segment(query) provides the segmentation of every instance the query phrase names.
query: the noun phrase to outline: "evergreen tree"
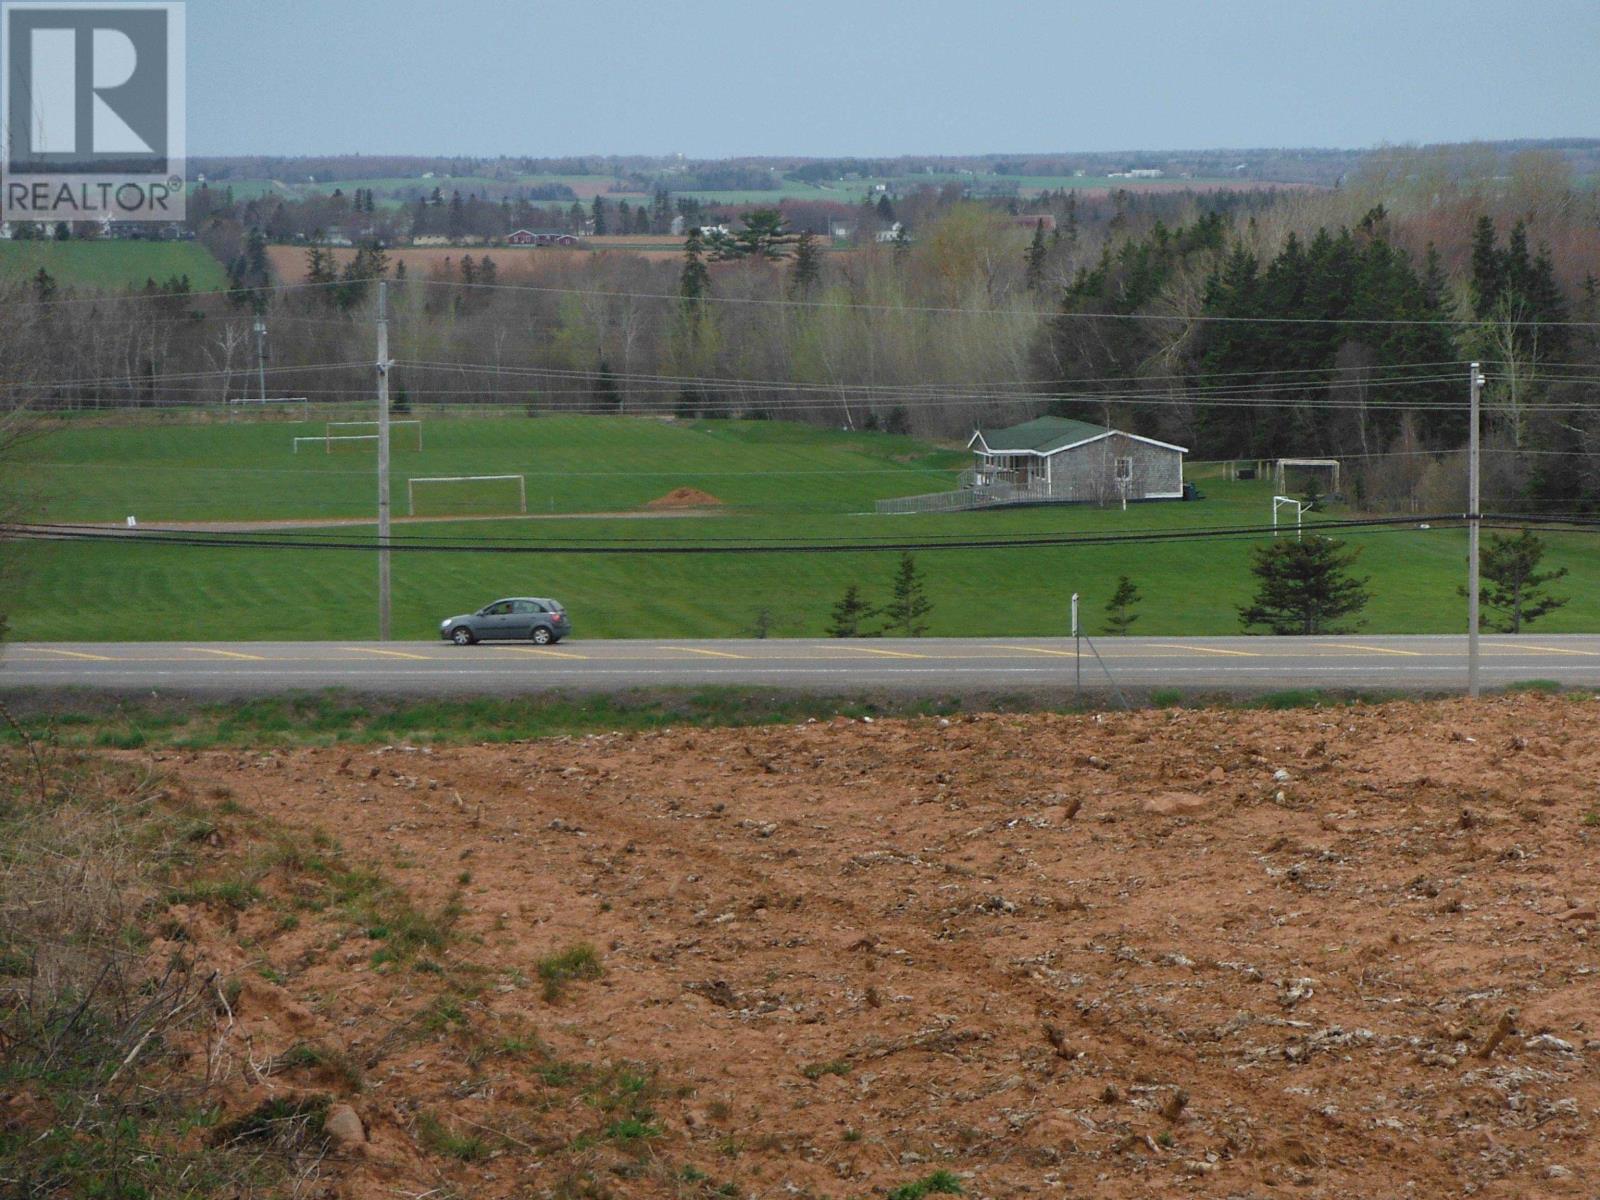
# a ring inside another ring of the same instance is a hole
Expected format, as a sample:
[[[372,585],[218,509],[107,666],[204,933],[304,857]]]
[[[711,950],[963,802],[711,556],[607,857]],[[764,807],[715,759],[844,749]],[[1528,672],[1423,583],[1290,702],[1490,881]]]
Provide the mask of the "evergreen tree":
[[[887,224],[891,224],[896,220],[894,208],[887,194],[883,194],[877,202],[875,211],[878,219]]]
[[[776,209],[756,209],[741,216],[742,228],[731,236],[717,235],[710,244],[716,260],[751,259],[775,261],[787,256],[789,247],[797,240],[795,235],[789,232],[782,213]]]
[[[806,297],[819,281],[821,269],[821,253],[814,235],[807,229],[799,235],[791,275],[791,295]]]
[[[1239,609],[1242,624],[1248,633],[1259,625],[1278,635],[1316,635],[1347,631],[1335,623],[1360,611],[1371,597],[1365,586],[1370,580],[1353,578],[1347,573],[1360,551],[1344,554],[1345,543],[1309,534],[1302,539],[1277,539],[1254,550],[1251,571],[1259,581],[1257,594],[1252,603]]]
[[[251,229],[247,238],[245,254],[247,274],[258,287],[268,282],[269,272],[266,238],[260,226]]]
[[[692,227],[686,237],[684,255],[684,263],[680,279],[679,291],[687,305],[698,309],[700,303],[709,293],[709,272],[703,257],[704,243],[698,227]]]
[[[1047,250],[1044,235],[1044,223],[1041,218],[1036,224],[1032,240],[1026,255],[1026,286],[1028,290],[1037,291],[1043,288]]]
[[[325,285],[335,281],[336,276],[334,255],[319,245],[312,245],[307,252],[307,282],[314,285]]]
[[[465,206],[460,193],[455,191],[450,202],[447,220],[447,234],[453,240],[459,239],[464,235],[466,228]]]
[[[594,198],[592,206],[593,235],[598,236],[605,236],[608,228],[606,206],[603,196],[597,194]]]
[[[1122,574],[1119,578],[1117,589],[1105,606],[1107,634],[1114,636],[1126,636],[1139,616],[1132,610],[1143,598],[1141,592],[1128,576]]]
[[[603,412],[617,412],[623,409],[623,396],[609,363],[603,356],[599,363],[598,371],[593,386],[593,393],[596,411]]]
[[[1567,576],[1569,572],[1565,567],[1546,572],[1537,571],[1547,546],[1540,537],[1525,528],[1515,537],[1492,535],[1482,557],[1481,572],[1486,584],[1480,585],[1480,626],[1513,635],[1535,620],[1566,605],[1570,598],[1553,596],[1544,590],[1545,585]],[[1459,587],[1458,594],[1467,595],[1466,588]],[[1503,614],[1499,619],[1492,617],[1493,611]]]
[[[1312,472],[1307,475],[1306,487],[1302,497],[1305,510],[1313,513],[1322,511],[1325,498],[1320,489],[1316,474]]]
[[[479,283],[486,286],[492,286],[496,284],[498,279],[498,267],[494,260],[486,254],[482,259],[479,265]]]
[[[920,637],[926,633],[928,626],[923,619],[931,610],[932,606],[926,595],[924,578],[918,570],[912,553],[904,552],[901,556],[892,588],[891,600],[880,610],[887,623],[883,632],[903,637]]]
[[[852,583],[832,610],[829,624],[826,631],[830,638],[848,638],[866,636],[861,629],[861,624],[876,615],[877,611],[861,594],[859,585]]]
[[[31,279],[35,298],[40,303],[48,303],[54,299],[58,290],[56,280],[42,265]]]

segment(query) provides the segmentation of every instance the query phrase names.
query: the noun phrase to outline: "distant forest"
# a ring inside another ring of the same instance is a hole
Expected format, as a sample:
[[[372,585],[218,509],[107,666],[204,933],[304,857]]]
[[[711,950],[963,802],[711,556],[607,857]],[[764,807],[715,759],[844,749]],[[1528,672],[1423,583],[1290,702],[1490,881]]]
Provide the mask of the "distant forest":
[[[578,410],[707,417],[782,418],[959,440],[973,428],[1056,411],[1185,444],[1200,459],[1335,455],[1347,461],[1347,488],[1364,507],[1436,512],[1460,507],[1468,359],[1486,364],[1488,501],[1600,511],[1600,195],[1579,173],[1580,149],[1460,147],[1366,154],[1335,187],[1078,191],[1063,187],[1028,198],[974,197],[950,179],[854,200],[709,206],[661,187],[630,210],[604,196],[556,209],[572,220],[654,230],[681,214],[713,228],[664,251],[565,253],[460,247],[406,268],[401,252],[373,238],[337,252],[322,245],[269,253],[275,223],[381,218],[362,188],[304,200],[229,198],[220,186],[192,215],[197,235],[229,266],[237,292],[192,296],[183,280],[151,281],[133,304],[74,293],[47,275],[0,284],[0,348],[6,396],[38,405],[215,403],[249,388],[257,313],[271,328],[273,387],[280,394],[356,400],[370,395],[373,281],[390,279],[401,404],[496,403],[531,413]],[[419,203],[426,221],[521,220],[517,207],[439,190]],[[592,167],[595,162],[518,160],[518,167]],[[410,228],[420,214],[403,208],[386,218]]]

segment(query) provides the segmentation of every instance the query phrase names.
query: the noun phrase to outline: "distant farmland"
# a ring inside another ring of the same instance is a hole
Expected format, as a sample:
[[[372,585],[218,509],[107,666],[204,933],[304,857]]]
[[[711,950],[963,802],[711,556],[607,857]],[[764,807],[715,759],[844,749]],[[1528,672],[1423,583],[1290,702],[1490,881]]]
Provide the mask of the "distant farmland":
[[[1023,176],[944,173],[811,182],[775,177],[773,188],[718,190],[674,187],[670,178],[662,181],[674,197],[694,198],[708,205],[773,206],[784,200],[825,201],[854,205],[880,184],[900,196],[924,187],[961,183],[977,197],[1012,194],[1026,200],[1048,190],[1066,189],[1086,193],[1105,193],[1119,189],[1144,192],[1191,189],[1209,191],[1302,186],[1257,180],[1171,176],[1154,179],[1130,179],[1099,175],[1065,176]],[[370,189],[378,203],[408,207],[437,188],[447,197],[456,192],[494,198],[552,185],[569,187],[578,201],[587,206],[598,195],[610,202],[649,203],[649,193],[635,189],[613,190],[620,183],[614,176],[537,174],[502,180],[479,176],[420,178],[357,178],[320,181],[215,180],[209,186],[233,189],[236,198],[247,199],[266,194],[298,199],[329,194],[336,188],[348,193],[358,188]],[[535,201],[537,205],[565,210],[572,200]]]
[[[0,278],[32,277],[43,267],[62,287],[114,290],[141,287],[151,278],[160,284],[173,277],[187,276],[194,291],[218,290],[227,287],[227,277],[221,265],[203,246],[190,242],[96,241],[76,240],[64,242],[48,241],[0,241]]]

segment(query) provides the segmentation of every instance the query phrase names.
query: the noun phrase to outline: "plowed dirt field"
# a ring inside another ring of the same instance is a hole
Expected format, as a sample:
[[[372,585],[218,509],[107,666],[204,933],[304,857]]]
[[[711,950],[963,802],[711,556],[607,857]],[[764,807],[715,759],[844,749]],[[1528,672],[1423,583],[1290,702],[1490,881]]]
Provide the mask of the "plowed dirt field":
[[[234,1051],[258,1066],[305,1042],[337,1047],[359,1070],[241,1070],[240,1109],[282,1092],[317,1090],[358,1111],[367,1137],[325,1160],[319,1187],[332,1196],[916,1196],[959,1186],[967,1196],[1593,1197],[1600,1186],[1600,1004],[1596,869],[1600,838],[1600,701],[1525,695],[1501,700],[1266,712],[1156,711],[1084,717],[998,716],[579,737],[508,746],[146,754],[183,797],[225,807],[219,856],[246,853],[257,820],[375,867],[452,925],[448,945],[386,958],[392,930],[361,930],[318,903],[285,921],[311,870],[291,851],[259,879],[266,901],[229,915],[200,904],[177,912],[189,939],[248,982],[237,1003]]]

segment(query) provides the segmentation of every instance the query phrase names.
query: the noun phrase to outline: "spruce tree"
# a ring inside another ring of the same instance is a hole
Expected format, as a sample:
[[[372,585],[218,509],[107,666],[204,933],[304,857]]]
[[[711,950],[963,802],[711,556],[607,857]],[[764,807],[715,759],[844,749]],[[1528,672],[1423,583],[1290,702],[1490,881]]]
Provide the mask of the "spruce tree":
[[[861,594],[859,585],[852,583],[832,610],[829,624],[826,631],[830,638],[847,638],[864,636],[861,626],[863,622],[872,618],[878,612]]]
[[[883,632],[903,637],[920,637],[926,633],[928,626],[923,619],[931,610],[932,606],[926,595],[924,578],[917,568],[914,557],[910,552],[903,552],[892,587],[891,600],[880,610],[887,623]]]
[[[1117,589],[1105,606],[1107,634],[1114,636],[1127,636],[1132,626],[1138,619],[1138,615],[1131,610],[1143,599],[1142,594],[1127,575],[1121,575],[1119,579]]]
[[[1483,215],[1477,221],[1472,239],[1471,274],[1470,286],[1475,316],[1482,319],[1490,314],[1503,291],[1504,281],[1502,258],[1497,246],[1496,232],[1491,216]]]
[[[1047,250],[1044,237],[1044,222],[1041,218],[1036,224],[1032,240],[1026,256],[1026,286],[1028,290],[1037,291],[1043,287]]]
[[[604,236],[607,231],[606,205],[603,196],[597,195],[593,199],[592,212],[593,232],[594,236]]]
[[[821,265],[821,255],[815,236],[807,229],[799,235],[791,275],[791,294],[803,297],[807,296],[820,279]]]
[[[1352,578],[1347,572],[1359,555],[1359,550],[1344,554],[1346,543],[1308,533],[1301,539],[1280,538],[1254,550],[1251,572],[1259,581],[1255,599],[1238,610],[1246,633],[1261,625],[1276,635],[1316,635],[1347,631],[1336,623],[1341,618],[1359,613],[1370,597],[1366,587],[1369,580]]]
[[[602,356],[593,386],[593,393],[596,412],[614,412],[621,411],[623,407],[623,396],[609,362]]]
[[[1537,569],[1546,549],[1544,540],[1525,528],[1515,537],[1492,535],[1483,552],[1481,570],[1486,583],[1480,586],[1480,626],[1513,635],[1535,620],[1566,605],[1570,598],[1553,596],[1544,590],[1545,586],[1568,575],[1568,567],[1540,573]],[[1465,587],[1458,587],[1458,594],[1467,595]],[[1503,614],[1497,620],[1491,612]]]
[[[691,227],[685,241],[683,269],[680,278],[679,292],[687,306],[698,308],[699,303],[709,294],[709,272],[704,260],[704,244],[699,227]]]

